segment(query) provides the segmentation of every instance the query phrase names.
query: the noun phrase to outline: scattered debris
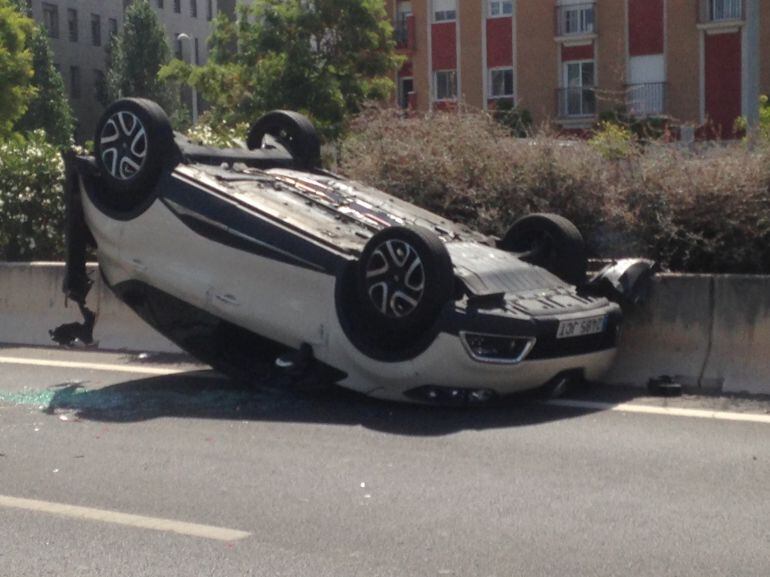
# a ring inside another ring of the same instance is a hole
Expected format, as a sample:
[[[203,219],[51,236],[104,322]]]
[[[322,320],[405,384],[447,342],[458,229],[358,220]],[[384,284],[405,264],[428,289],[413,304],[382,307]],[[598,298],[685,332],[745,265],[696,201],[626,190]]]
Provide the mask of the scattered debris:
[[[648,392],[653,395],[664,397],[676,397],[682,395],[683,389],[681,383],[677,382],[670,376],[666,375],[663,375],[659,377],[650,379],[647,386]]]

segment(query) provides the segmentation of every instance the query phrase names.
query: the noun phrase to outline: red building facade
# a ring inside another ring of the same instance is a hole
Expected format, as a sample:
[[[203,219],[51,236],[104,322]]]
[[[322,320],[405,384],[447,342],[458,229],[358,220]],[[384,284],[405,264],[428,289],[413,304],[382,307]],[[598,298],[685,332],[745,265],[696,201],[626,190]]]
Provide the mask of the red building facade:
[[[398,105],[423,110],[452,108],[460,101],[473,108],[490,109],[503,99],[528,110],[536,122],[553,121],[567,130],[590,127],[604,110],[624,110],[636,117],[666,117],[674,124],[695,129],[709,128],[712,134],[731,136],[736,117],[755,115],[759,93],[770,93],[770,0],[386,0],[395,24],[399,50],[408,60],[398,75]]]

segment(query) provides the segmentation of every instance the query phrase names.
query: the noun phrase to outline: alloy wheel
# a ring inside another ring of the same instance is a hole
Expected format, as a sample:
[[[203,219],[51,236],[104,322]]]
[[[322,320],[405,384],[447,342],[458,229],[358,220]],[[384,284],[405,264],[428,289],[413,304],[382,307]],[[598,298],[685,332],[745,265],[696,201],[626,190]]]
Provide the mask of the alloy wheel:
[[[130,111],[118,111],[107,120],[99,136],[102,162],[114,179],[125,181],[132,179],[140,172],[146,160],[148,145],[147,131],[138,117]]]
[[[402,240],[390,239],[375,248],[367,262],[365,270],[366,291],[372,304],[387,318],[403,318],[414,312],[421,303],[425,289],[425,270],[423,262],[418,253],[410,244]]]

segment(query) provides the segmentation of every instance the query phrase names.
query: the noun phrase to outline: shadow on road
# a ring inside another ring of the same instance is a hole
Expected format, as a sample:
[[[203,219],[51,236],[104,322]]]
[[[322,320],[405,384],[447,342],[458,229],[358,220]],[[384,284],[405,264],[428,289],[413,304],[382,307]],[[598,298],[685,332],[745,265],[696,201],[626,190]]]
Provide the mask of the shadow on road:
[[[65,384],[57,386],[45,411],[50,414],[71,413],[79,419],[112,422],[136,422],[162,417],[200,418],[350,425],[360,425],[370,429],[394,434],[414,436],[438,436],[460,431],[529,426],[585,415],[587,411],[544,405],[536,394],[525,394],[508,397],[486,406],[462,408],[424,406],[384,402],[368,398],[337,387],[314,390],[298,390],[276,378],[257,384],[244,384],[206,372],[130,380],[90,391],[78,384]],[[614,399],[619,403],[626,399]]]

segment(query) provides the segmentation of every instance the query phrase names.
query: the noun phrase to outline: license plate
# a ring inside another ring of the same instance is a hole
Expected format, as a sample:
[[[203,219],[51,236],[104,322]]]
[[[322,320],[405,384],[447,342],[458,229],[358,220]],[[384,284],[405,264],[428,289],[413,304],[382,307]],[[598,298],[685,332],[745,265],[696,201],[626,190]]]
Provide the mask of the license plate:
[[[556,339],[576,337],[600,333],[604,331],[606,326],[606,315],[588,318],[560,321]]]

